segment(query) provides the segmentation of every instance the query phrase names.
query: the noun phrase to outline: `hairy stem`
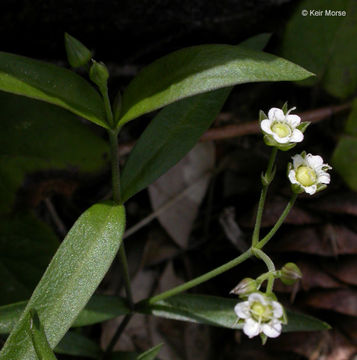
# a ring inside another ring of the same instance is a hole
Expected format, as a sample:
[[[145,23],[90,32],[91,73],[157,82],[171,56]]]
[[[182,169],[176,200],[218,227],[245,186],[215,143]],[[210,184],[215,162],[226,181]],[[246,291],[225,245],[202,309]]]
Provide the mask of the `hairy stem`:
[[[256,244],[255,249],[259,249],[263,248],[274,235],[283,223],[285,220],[290,211],[294,204],[297,198],[297,194],[294,194],[287,205],[280,217],[276,223],[266,236]]]
[[[259,241],[260,229],[262,217],[265,201],[269,184],[263,184],[263,188],[262,189],[258,206],[257,214],[252,239],[252,246],[254,247],[258,242]],[[265,174],[267,178],[271,178],[273,166],[275,161],[278,149],[275,146],[272,150],[270,157],[266,174]]]
[[[168,298],[188,290],[225,272],[229,270],[248,259],[248,258],[252,256],[252,250],[250,249],[245,252],[236,258],[219,267],[204,274],[183,284],[173,288],[160,294],[147,299],[142,302],[151,304]]]

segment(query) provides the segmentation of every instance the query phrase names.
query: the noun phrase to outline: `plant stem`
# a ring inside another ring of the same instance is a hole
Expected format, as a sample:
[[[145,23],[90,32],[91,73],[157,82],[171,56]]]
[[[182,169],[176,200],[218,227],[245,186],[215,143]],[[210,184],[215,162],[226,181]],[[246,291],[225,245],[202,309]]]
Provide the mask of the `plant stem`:
[[[121,268],[123,275],[124,285],[127,298],[130,309],[133,310],[134,308],[133,296],[132,295],[130,279],[128,268],[127,258],[124,244],[124,240],[119,249],[119,256],[121,267]]]
[[[256,248],[252,248],[252,253],[257,257],[263,261],[265,263],[267,267],[269,272],[272,273],[276,271],[275,266],[274,264],[268,255],[261,250]]]
[[[252,247],[255,247],[259,240],[260,229],[262,216],[266,197],[269,184],[263,184],[263,186],[260,197],[258,207],[255,225],[254,228],[252,239]],[[271,177],[272,173],[273,166],[275,161],[278,149],[275,146],[272,150],[269,160],[268,165],[267,171],[265,175],[268,179]]]
[[[113,130],[108,130],[109,137],[110,143],[111,158],[112,176],[113,199],[116,203],[120,203],[120,172],[119,163],[118,140],[118,132]]]
[[[236,258],[219,267],[204,274],[183,284],[173,288],[160,294],[147,299],[142,302],[151,304],[168,298],[190,289],[223,273],[231,269],[237,265],[243,262],[252,256],[252,250],[250,249],[245,252]]]
[[[114,123],[113,114],[112,110],[108,93],[108,87],[106,86],[104,87],[100,87],[100,92],[101,92],[104,103],[106,114],[107,120],[110,126],[114,128],[115,127]]]
[[[118,341],[121,335],[128,324],[133,315],[134,314],[130,314],[126,315],[120,324],[112,338],[105,351],[102,357],[103,360],[109,357],[109,356],[112,352],[115,345]]]
[[[263,248],[274,235],[283,223],[294,204],[297,198],[297,194],[294,194],[287,205],[280,217],[276,223],[266,236],[256,244],[255,249],[259,249]]]
[[[261,250],[256,248],[252,249],[253,254],[262,260],[266,265],[268,269],[267,278],[268,279],[266,291],[267,294],[272,293],[275,277],[275,270],[276,272],[275,266],[273,262],[268,255]]]

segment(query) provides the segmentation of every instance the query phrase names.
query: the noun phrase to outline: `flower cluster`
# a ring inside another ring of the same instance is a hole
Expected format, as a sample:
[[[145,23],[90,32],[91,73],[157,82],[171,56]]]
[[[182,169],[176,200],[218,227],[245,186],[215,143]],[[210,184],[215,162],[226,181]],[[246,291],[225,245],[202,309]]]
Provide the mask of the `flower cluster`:
[[[303,134],[309,124],[306,122],[301,122],[300,116],[289,113],[296,108],[286,111],[287,107],[285,104],[283,109],[275,108],[270,109],[267,117],[262,111],[260,117],[260,125],[264,136],[264,140],[267,145],[276,147],[281,150],[287,151],[303,140],[304,136]],[[293,192],[298,193],[305,192],[312,195],[326,188],[330,181],[330,175],[326,172],[332,168],[327,164],[323,163],[323,159],[318,155],[307,154],[303,151],[301,154],[297,154],[292,157],[292,162],[288,166],[288,177],[292,185]]]
[[[284,265],[280,270],[276,270],[270,258],[259,249],[271,238],[264,238],[259,242],[259,229],[256,237],[253,233],[252,252],[266,263],[269,271],[261,275],[256,279],[248,278],[244,279],[230,292],[239,296],[242,300],[235,305],[234,310],[238,320],[243,326],[243,332],[250,338],[260,335],[264,344],[267,338],[274,338],[279,336],[282,330],[282,326],[288,322],[283,307],[277,300],[272,290],[275,279],[279,278],[285,285],[292,285],[302,277],[302,273],[296,264],[290,262]],[[310,123],[302,122],[299,116],[291,113],[295,108],[288,110],[286,103],[282,109],[274,108],[270,109],[267,117],[261,110],[260,115],[260,126],[264,136],[264,140],[266,144],[280,150],[287,151],[304,140],[304,132]],[[295,194],[305,192],[312,195],[324,189],[330,182],[330,176],[327,171],[332,168],[318,155],[306,154],[306,152],[292,156],[292,161],[288,165],[288,178],[291,184],[292,190]],[[277,151],[273,151],[266,174],[261,175],[263,186],[267,187],[273,179],[275,172],[273,165]],[[267,281],[267,289],[265,293],[259,290],[264,281]],[[264,200],[258,204],[262,209],[264,205]],[[284,212],[281,218],[288,214]],[[292,197],[292,204],[296,197]],[[257,244],[262,246],[253,248]],[[257,214],[257,225],[259,223]]]

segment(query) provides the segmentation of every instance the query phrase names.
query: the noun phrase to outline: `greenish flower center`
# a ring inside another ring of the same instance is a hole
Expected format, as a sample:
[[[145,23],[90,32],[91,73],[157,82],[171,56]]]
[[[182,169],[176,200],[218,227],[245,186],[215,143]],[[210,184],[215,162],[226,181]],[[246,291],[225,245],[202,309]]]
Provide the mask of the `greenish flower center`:
[[[271,125],[271,129],[278,137],[283,138],[288,136],[291,135],[291,128],[287,124],[280,122],[274,122],[272,126]]]
[[[254,302],[251,307],[250,310],[252,317],[256,320],[260,322],[266,322],[271,320],[272,316],[272,310],[270,306],[268,305],[264,305],[259,302]]]
[[[310,186],[316,183],[317,177],[316,172],[311,168],[307,166],[301,166],[297,169],[296,174],[296,178],[299,183],[304,186]]]

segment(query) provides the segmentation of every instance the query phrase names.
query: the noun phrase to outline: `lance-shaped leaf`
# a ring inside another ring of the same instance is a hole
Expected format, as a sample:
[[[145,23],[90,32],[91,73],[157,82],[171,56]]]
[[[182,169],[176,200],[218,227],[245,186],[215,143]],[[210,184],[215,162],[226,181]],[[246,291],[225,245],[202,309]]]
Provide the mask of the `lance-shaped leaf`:
[[[144,131],[136,145],[133,149],[123,169],[121,182],[122,190],[122,198],[124,202],[132,196],[152,183],[180,160],[196,143],[202,134],[211,124],[218,114],[230,92],[231,88],[225,88],[206,94],[202,94],[179,101],[166,107],[155,117]]]
[[[108,126],[105,119],[105,112],[103,102],[98,92],[85,80],[78,75],[71,71],[48,63],[9,53],[0,52],[0,90],[36,99],[58,105],[101,126],[107,128]]]
[[[33,308],[37,310],[51,348],[55,347],[64,335],[90,298],[104,276],[112,262],[120,246],[125,224],[125,214],[124,207],[110,202],[94,205],[84,213],[80,217],[69,232],[59,248],[35,290],[26,308],[6,342],[0,354],[0,360],[35,360],[36,356],[31,340],[28,334],[29,328],[29,311]]]
[[[119,126],[139,116],[184,98],[210,91],[243,83],[266,81],[302,80],[313,74],[299,66],[281,58],[263,52],[251,50],[246,47],[227,45],[202,45],[182,49],[174,52],[157,60],[142,70],[133,80],[124,92],[122,100],[122,109],[120,115],[115,119]]]
[[[160,351],[163,344],[159,344],[141,354],[137,357],[137,360],[154,360],[156,356]]]
[[[89,301],[83,310],[79,314],[71,326],[74,327],[78,327],[90,325],[102,322],[123,315],[129,314],[130,310],[125,299],[114,296],[95,294]],[[0,334],[9,334],[20,317],[27,304],[27,301],[23,301],[12,304],[6,305],[0,307]]]
[[[242,323],[237,323],[237,317],[234,311],[234,307],[237,303],[237,300],[219,297],[202,295],[197,295],[181,294],[153,304],[147,304],[143,303],[138,309],[138,311],[146,314],[150,314],[165,318],[199,323],[237,329],[242,329]],[[288,320],[288,324],[283,327],[283,332],[296,331],[312,331],[325,330],[330,328],[328,324],[310,316],[287,311]]]
[[[50,174],[51,180],[57,174],[69,174],[71,179],[83,175],[87,177],[102,171],[106,168],[107,164],[108,147],[107,143],[90,129],[79,121],[78,117],[63,109],[53,105],[35,100],[6,93],[0,92],[0,141],[1,145],[0,152],[0,212],[11,212],[20,187],[24,185],[31,174],[37,174],[36,182],[38,185],[38,173],[44,178],[46,174]]]
[[[81,334],[73,331],[68,331],[65,335],[60,342],[56,347],[54,351],[59,354],[63,354],[67,355],[78,356],[88,358],[99,359],[102,352],[98,344]]]
[[[39,360],[57,360],[47,340],[44,330],[37,313],[34,309],[30,309],[30,336],[37,356]]]

